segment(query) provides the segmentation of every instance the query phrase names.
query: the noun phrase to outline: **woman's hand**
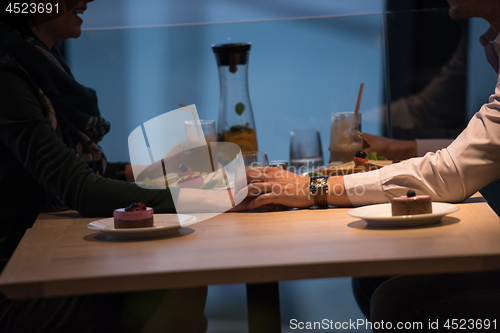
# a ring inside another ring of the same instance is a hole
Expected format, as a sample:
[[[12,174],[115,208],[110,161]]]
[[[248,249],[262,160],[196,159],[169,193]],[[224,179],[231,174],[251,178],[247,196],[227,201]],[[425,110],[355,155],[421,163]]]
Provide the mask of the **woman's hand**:
[[[363,150],[368,154],[375,151],[379,155],[381,155],[391,160],[402,160],[417,157],[417,148],[416,141],[412,140],[410,141],[391,139],[374,135],[363,133],[364,142],[363,143]]]
[[[252,169],[247,172],[247,177],[249,182],[248,193],[251,199],[247,206],[248,209],[266,209],[263,207],[274,207],[274,211],[278,207],[288,207],[307,208],[314,205],[314,200],[309,193],[309,184],[310,178],[301,176],[284,170],[280,168],[271,167],[261,168]]]
[[[244,212],[249,210],[248,205],[251,201],[255,199],[255,197],[253,196],[249,196],[244,199],[244,200],[228,211],[229,212]],[[279,211],[288,210],[292,207],[289,207],[281,205],[270,204],[268,205],[264,205],[260,206],[257,208],[258,210],[273,211]]]

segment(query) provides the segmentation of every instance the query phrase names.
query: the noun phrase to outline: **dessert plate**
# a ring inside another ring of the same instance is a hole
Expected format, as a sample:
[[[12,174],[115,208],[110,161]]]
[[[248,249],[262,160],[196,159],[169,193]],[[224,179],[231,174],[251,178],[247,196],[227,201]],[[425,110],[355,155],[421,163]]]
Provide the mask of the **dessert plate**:
[[[168,236],[177,233],[181,227],[189,225],[196,221],[196,217],[191,215],[179,214],[154,214],[154,227],[140,228],[132,228],[114,229],[114,219],[110,218],[94,221],[88,224],[88,228],[94,230],[99,231],[111,238],[130,239],[152,238]]]
[[[356,208],[349,211],[348,215],[359,218],[364,219],[370,226],[390,228],[411,227],[429,225],[439,223],[445,215],[458,211],[459,207],[455,205],[446,203],[434,202],[432,204],[432,209],[433,213],[429,214],[408,215],[402,216],[392,216],[391,207],[391,203],[365,206]]]

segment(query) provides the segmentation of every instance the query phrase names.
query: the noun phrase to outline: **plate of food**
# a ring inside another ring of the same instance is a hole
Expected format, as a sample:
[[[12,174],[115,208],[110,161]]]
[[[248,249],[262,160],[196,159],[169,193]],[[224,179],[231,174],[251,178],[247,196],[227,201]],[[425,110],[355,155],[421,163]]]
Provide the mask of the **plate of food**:
[[[153,209],[147,206],[143,203],[133,203],[125,208],[121,208],[114,211],[114,217],[94,221],[88,224],[88,229],[99,231],[107,236],[112,238],[129,239],[138,239],[162,237],[178,233],[181,228],[196,222],[196,217],[191,215],[181,214],[154,214]]]
[[[437,202],[431,202],[430,196],[422,195],[416,195],[415,192],[410,190],[406,196],[397,197],[392,199],[390,203],[365,206],[356,208],[349,211],[348,215],[362,219],[366,221],[368,225],[376,227],[393,228],[412,227],[429,225],[439,223],[445,215],[458,211],[459,207],[453,204]]]
[[[224,176],[220,170],[213,172],[194,171],[185,164],[181,164],[178,172],[173,172],[169,173],[165,176],[153,179],[145,178],[140,184],[162,187],[168,186],[171,187],[175,187],[195,189],[212,190],[227,189]],[[228,179],[230,187],[233,183],[232,180]],[[226,173],[226,177],[230,177]]]
[[[338,176],[371,171],[380,169],[386,166],[393,164],[396,161],[388,160],[375,152],[373,152],[367,155],[364,151],[357,151],[353,157],[353,160],[342,164],[338,164],[332,163],[326,167],[318,169],[318,175]]]

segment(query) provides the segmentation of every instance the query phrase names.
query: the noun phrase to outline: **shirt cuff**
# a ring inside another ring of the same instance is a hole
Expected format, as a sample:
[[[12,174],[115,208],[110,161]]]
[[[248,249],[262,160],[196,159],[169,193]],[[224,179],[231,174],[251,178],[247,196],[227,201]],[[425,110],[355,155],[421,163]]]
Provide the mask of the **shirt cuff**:
[[[383,194],[379,171],[380,170],[375,170],[367,172],[352,174],[344,176],[344,188],[352,205],[355,206],[360,206],[373,204],[387,202],[386,196]]]
[[[448,147],[454,140],[455,139],[416,139],[417,149],[417,157],[422,157],[428,152],[435,152],[441,149]]]

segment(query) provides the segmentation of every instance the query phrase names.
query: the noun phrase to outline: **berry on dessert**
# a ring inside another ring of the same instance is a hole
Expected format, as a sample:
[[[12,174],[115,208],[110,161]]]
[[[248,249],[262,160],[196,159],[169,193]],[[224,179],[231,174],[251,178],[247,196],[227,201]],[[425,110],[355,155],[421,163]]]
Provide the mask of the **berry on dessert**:
[[[140,202],[138,203],[133,203],[129,205],[125,208],[116,209],[114,212],[114,223],[115,229],[126,228],[135,228],[154,227],[154,221],[153,217],[154,213],[153,208],[147,207],[144,203]]]
[[[426,195],[416,195],[415,191],[409,190],[406,196],[395,197],[391,201],[392,216],[416,215],[419,214],[428,214],[432,213],[432,202],[430,196]]]
[[[138,202],[140,203],[133,203],[129,205],[125,208],[125,211],[139,211],[146,210],[147,208],[147,206],[142,202]]]

